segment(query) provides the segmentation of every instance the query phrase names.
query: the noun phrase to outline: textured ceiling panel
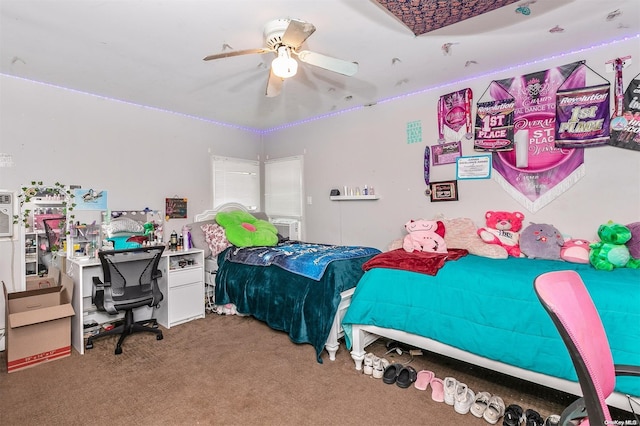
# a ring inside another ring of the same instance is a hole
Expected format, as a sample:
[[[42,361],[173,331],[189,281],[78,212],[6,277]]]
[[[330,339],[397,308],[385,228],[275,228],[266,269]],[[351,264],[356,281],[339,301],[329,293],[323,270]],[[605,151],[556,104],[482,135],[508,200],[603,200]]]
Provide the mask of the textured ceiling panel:
[[[516,2],[516,0],[398,0],[375,0],[382,6],[388,10],[405,24],[416,36],[442,28]]]

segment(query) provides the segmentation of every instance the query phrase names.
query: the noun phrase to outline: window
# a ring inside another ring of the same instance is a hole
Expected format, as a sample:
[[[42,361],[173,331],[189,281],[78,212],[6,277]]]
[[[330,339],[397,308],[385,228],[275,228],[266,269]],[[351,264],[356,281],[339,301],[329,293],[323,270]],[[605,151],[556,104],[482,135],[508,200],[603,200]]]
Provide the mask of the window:
[[[223,204],[233,202],[242,204],[250,211],[260,211],[260,165],[258,161],[224,157],[212,156],[213,184],[213,209],[217,208]]]
[[[303,156],[295,156],[265,161],[265,211],[270,217],[277,216],[294,217],[292,218],[302,219],[303,211]]]

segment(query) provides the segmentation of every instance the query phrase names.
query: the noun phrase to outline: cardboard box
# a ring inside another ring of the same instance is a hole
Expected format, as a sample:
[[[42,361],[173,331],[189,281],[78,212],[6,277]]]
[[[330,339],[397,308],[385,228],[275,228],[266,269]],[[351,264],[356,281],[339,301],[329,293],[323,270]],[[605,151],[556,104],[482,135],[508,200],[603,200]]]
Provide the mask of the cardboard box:
[[[5,302],[6,351],[7,369],[9,373],[17,371],[50,361],[69,356],[71,352],[71,317],[75,314],[71,303],[73,288],[73,280],[67,275],[62,273],[61,285],[20,292],[8,293],[6,286],[3,286]]]
[[[47,277],[31,276],[26,278],[26,289],[27,291],[40,289],[45,288],[55,287],[59,285],[60,279],[60,270],[54,267],[49,267]]]

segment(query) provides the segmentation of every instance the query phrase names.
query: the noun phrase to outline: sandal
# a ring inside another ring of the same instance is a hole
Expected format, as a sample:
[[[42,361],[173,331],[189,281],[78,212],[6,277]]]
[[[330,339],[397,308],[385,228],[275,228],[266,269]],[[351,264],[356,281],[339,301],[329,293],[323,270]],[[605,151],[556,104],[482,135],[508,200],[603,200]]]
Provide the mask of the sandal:
[[[417,373],[414,368],[409,366],[404,366],[400,371],[397,377],[396,381],[396,385],[401,388],[408,388],[411,384],[415,382],[417,378]]]
[[[496,424],[501,417],[505,414],[505,406],[504,402],[501,397],[496,396],[492,396],[489,400],[486,408],[482,416],[484,420],[491,424]]]
[[[525,412],[525,426],[544,426],[542,417],[541,416],[538,412],[532,409],[527,409]]]
[[[506,409],[504,415],[503,426],[519,426],[523,418],[523,408],[516,404],[510,404]]]
[[[391,384],[395,383],[400,372],[403,367],[402,364],[396,363],[391,364],[384,370],[382,379],[385,384]]]
[[[470,409],[471,413],[476,417],[481,418],[488,406],[489,402],[491,398],[491,393],[483,391],[478,393],[475,397],[474,403],[472,405]]]
[[[444,387],[443,380],[435,377],[431,380],[430,385],[432,389],[432,394],[431,396],[433,401],[438,402],[444,402]]]
[[[434,377],[435,376],[433,372],[428,370],[421,370],[421,371],[417,373],[417,378],[414,384],[414,387],[419,390],[426,390],[429,384]]]

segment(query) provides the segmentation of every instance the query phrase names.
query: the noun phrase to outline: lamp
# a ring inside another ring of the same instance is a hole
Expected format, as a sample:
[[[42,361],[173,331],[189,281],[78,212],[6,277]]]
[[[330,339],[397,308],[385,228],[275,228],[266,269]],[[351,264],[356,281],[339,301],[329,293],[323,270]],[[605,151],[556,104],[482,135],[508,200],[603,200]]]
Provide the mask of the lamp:
[[[288,78],[294,76],[297,72],[298,65],[296,60],[292,58],[288,46],[281,46],[277,48],[278,53],[278,57],[272,61],[272,70],[275,75],[281,78]]]

